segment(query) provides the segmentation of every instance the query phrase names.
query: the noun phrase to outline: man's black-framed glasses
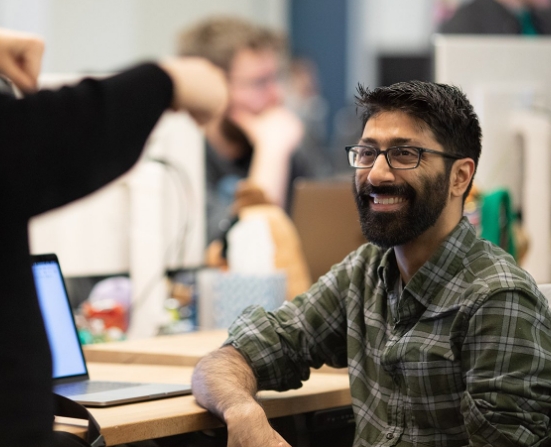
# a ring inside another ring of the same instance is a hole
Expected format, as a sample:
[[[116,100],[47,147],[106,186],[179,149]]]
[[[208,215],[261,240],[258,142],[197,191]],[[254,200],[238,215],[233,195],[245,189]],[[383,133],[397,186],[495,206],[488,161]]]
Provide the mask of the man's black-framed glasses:
[[[344,147],[347,153],[349,166],[359,169],[365,169],[373,167],[378,156],[382,154],[384,155],[389,166],[393,169],[401,170],[414,169],[418,167],[423,153],[437,154],[443,157],[454,159],[460,159],[464,157],[419,147],[411,146],[396,146],[390,147],[383,151],[376,147],[365,145],[352,145]]]

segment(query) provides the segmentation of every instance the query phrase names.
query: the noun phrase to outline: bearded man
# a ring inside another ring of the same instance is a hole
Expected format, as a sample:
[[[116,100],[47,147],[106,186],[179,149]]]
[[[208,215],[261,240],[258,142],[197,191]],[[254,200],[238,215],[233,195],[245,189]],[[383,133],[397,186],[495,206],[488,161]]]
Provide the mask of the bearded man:
[[[549,442],[551,407],[551,314],[548,304],[529,274],[517,266],[513,258],[500,248],[478,238],[473,226],[463,216],[463,205],[470,188],[481,151],[481,130],[471,104],[459,89],[446,85],[413,81],[370,90],[359,88],[358,105],[363,113],[363,133],[359,142],[346,148],[350,165],[355,168],[354,191],[364,234],[370,242],[345,257],[305,293],[271,313],[254,306],[247,308],[231,327],[226,345],[200,361],[193,375],[193,391],[199,403],[222,418],[227,424],[230,445],[271,446],[289,445],[269,424],[254,395],[260,389],[286,390],[300,387],[313,369],[325,365],[348,368],[356,428],[354,446],[542,446]]]

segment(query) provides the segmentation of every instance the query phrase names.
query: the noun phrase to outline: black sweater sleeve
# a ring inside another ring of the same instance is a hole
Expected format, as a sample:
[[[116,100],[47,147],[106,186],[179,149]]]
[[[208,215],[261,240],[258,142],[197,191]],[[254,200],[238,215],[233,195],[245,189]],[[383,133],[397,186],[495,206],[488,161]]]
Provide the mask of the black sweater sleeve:
[[[18,100],[0,95],[0,226],[0,273],[0,312],[2,319],[0,326],[0,446],[40,447],[54,445],[52,432],[53,402],[51,390],[52,373],[50,353],[30,268],[27,226],[29,217],[79,198],[99,188],[128,170],[139,157],[148,135],[172,97],[172,82],[168,75],[157,66],[151,64],[141,66],[106,80],[87,80],[74,87],[64,88],[59,91],[44,91]]]
[[[138,159],[148,136],[161,114],[170,104],[172,96],[172,83],[168,75],[155,64],[145,64],[110,78],[102,80],[86,79],[76,86],[63,88],[58,91],[42,91],[22,99],[4,99],[0,101],[0,136],[3,160],[0,164],[0,190],[11,191],[13,210],[29,217],[62,205],[92,192],[126,172]]]

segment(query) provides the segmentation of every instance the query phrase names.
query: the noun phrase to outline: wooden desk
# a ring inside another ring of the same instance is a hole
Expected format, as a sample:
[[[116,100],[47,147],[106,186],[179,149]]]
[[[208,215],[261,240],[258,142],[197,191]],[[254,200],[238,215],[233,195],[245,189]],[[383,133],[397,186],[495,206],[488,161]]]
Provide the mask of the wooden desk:
[[[207,354],[219,348],[226,339],[228,335],[226,330],[207,330],[175,335],[158,336],[153,338],[87,345],[83,349],[87,362],[99,362],[131,364],[141,364],[183,366],[195,366],[199,360]],[[336,369],[325,365],[317,371],[329,373],[347,373],[347,368]]]
[[[112,445],[214,428],[222,426],[220,421],[197,404],[191,395],[105,408],[94,408],[90,410],[101,426],[107,445]],[[351,405],[348,377],[342,374],[313,373],[302,388],[281,393],[268,391],[259,394],[265,410],[269,418],[298,414],[312,411]],[[128,381],[153,381],[170,383],[189,382],[192,372],[192,367],[141,365],[128,365],[101,363],[90,363],[89,367],[91,378],[99,380],[114,379]],[[85,429],[80,425],[64,424],[56,424],[56,427],[83,436]]]
[[[193,332],[184,334],[160,336],[153,338],[87,345],[83,348],[87,362],[132,363],[164,365],[195,366],[200,359],[210,352],[220,347],[227,337],[227,330],[212,330]]]

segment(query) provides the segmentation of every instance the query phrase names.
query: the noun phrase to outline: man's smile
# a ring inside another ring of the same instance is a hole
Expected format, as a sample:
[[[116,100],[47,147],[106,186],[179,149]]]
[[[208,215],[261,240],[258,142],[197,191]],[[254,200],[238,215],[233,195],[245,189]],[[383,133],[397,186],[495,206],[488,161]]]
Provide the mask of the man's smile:
[[[375,194],[371,194],[372,204],[372,209],[378,211],[390,211],[397,210],[402,208],[402,204],[408,200],[403,196],[395,196]]]

